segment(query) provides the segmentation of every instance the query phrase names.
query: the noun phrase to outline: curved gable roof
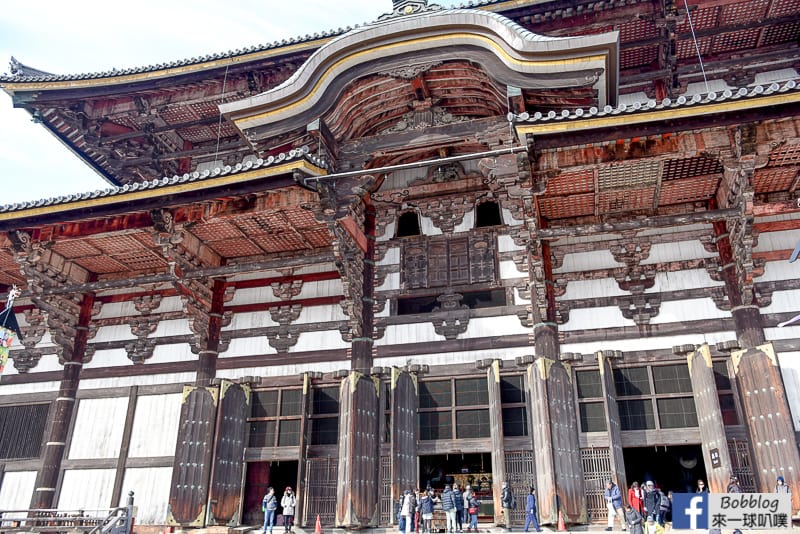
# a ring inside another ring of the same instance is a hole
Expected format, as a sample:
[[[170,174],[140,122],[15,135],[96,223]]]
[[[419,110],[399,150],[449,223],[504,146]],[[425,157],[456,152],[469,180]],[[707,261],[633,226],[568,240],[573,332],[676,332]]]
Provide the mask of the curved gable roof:
[[[534,34],[502,15],[474,9],[454,9],[395,18],[356,29],[329,42],[315,52],[292,77],[278,87],[252,97],[220,106],[220,111],[252,140],[259,139],[304,126],[309,117],[320,116],[331,107],[339,91],[348,83],[360,77],[398,67],[439,60],[468,59],[484,66],[498,82],[530,89],[549,89],[592,85],[596,88],[600,105],[616,103],[618,62],[618,32],[584,36],[556,38]]]

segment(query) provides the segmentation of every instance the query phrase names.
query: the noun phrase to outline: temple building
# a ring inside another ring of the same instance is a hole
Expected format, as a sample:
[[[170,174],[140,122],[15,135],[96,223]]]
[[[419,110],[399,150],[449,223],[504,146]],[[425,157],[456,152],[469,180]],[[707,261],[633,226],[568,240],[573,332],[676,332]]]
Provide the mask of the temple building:
[[[611,476],[622,487],[652,479],[665,491],[692,492],[698,478],[720,493],[735,474],[746,491],[771,492],[778,475],[793,488],[793,509],[800,510],[800,320],[800,263],[789,262],[800,237],[800,6],[796,0],[476,0],[449,10],[425,1],[400,0],[375,22],[251,48],[145,67],[71,75],[45,73],[16,61],[0,83],[6,94],[110,184],[106,189],[0,207],[0,299],[17,286],[22,292],[12,307],[21,330],[0,381],[0,509],[109,508],[135,491],[139,525],[259,525],[265,488],[296,488],[298,524],[358,529],[393,523],[395,502],[405,489],[470,484],[479,494],[481,522],[499,521],[501,482],[508,481],[519,496],[536,486],[542,523],[585,523],[605,519],[604,481]]]

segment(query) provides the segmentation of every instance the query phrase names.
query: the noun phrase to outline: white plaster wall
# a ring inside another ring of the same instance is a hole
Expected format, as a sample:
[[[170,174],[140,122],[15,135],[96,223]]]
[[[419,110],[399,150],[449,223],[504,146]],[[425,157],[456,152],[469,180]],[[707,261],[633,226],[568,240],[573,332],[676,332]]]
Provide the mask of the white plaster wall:
[[[775,281],[793,279],[800,277],[800,263],[788,263],[788,257],[784,260],[766,262],[765,265],[764,274],[760,277],[755,278],[757,282]]]
[[[117,458],[119,454],[129,400],[129,397],[114,397],[116,398],[82,399],[78,402],[78,409],[68,456],[69,459]]]
[[[127,357],[127,353],[124,348],[117,348],[119,349],[100,350],[96,351],[89,363],[84,364],[84,369],[114,367],[132,365],[131,360]]]
[[[112,388],[117,387],[144,386],[153,385],[180,384],[191,383],[195,382],[196,372],[187,372],[185,373],[170,373],[120,377],[97,379],[85,379],[81,380],[81,389],[83,390]]]
[[[454,227],[454,233],[458,233],[465,232],[469,231],[473,229],[475,224],[474,220],[475,214],[475,210],[473,209],[467,212],[466,212],[462,220],[462,222]]]
[[[325,322],[346,320],[347,318],[340,305],[337,302],[336,304],[324,305],[309,307],[303,307],[298,318],[293,324],[297,324],[320,323]]]
[[[108,509],[112,507],[111,501],[116,469],[89,469],[85,470],[66,470],[64,473],[57,507],[62,510],[84,510],[87,515],[100,517],[107,515]],[[104,509],[105,513],[97,512]]]
[[[318,362],[299,364],[288,364],[281,362],[276,355],[264,360],[274,362],[275,365],[256,367],[244,367],[233,369],[226,369],[218,370],[217,375],[218,378],[236,379],[246,376],[281,377],[286,376],[298,376],[298,385],[302,383],[299,379],[300,374],[306,372],[315,371],[327,373],[342,369],[349,369],[350,365],[349,361]]]
[[[766,232],[758,234],[757,246],[752,249],[757,252],[780,250],[793,250],[797,244],[798,240],[798,232],[795,230],[784,230],[786,231]]]
[[[220,353],[219,357],[226,358],[241,356],[264,355],[271,354],[275,354],[276,350],[269,345],[269,339],[265,336],[255,336],[257,337],[237,338],[231,340],[228,350],[223,353]]]
[[[554,269],[553,273],[579,272],[619,267],[624,267],[625,264],[617,262],[613,257],[610,250],[597,250],[597,251],[574,253],[569,253],[565,255],[562,265],[558,269]]]
[[[800,431],[800,352],[786,352],[777,354],[788,402],[789,404],[795,431]]]
[[[128,457],[148,457],[173,456],[175,452],[182,398],[182,393],[141,396],[137,398]]]
[[[521,296],[518,288],[513,288],[514,300],[513,304],[516,305],[522,305],[529,304],[531,303],[531,299],[526,299]]]
[[[225,331],[232,331],[246,329],[272,327],[278,325],[272,319],[268,311],[259,311],[255,312],[234,313],[231,322],[221,330]]]
[[[519,226],[525,222],[514,218],[510,210],[505,208],[501,208],[502,218],[506,225],[511,226]]]
[[[794,322],[794,325],[780,328],[764,328],[765,339],[770,341],[786,339],[796,339],[800,338],[800,324]]]
[[[660,272],[656,273],[653,287],[645,290],[646,293],[656,293],[664,291],[677,291],[682,289],[711,287],[724,285],[724,282],[717,282],[711,279],[708,273],[705,269],[689,269],[675,272]]]
[[[635,326],[634,321],[624,317],[618,306],[611,306],[609,307],[593,308],[575,309],[570,311],[569,316],[569,321],[559,327],[559,330],[566,331],[585,330],[631,326]]]
[[[400,273],[389,273],[386,277],[383,284],[379,287],[376,288],[376,291],[381,291],[400,290]]]
[[[517,245],[511,237],[507,235],[498,235],[497,238],[498,252],[502,252],[521,251],[525,249],[525,246]]]
[[[438,228],[433,225],[432,219],[424,216],[420,215],[420,230],[422,235],[430,236],[437,235],[441,235],[442,231]]]
[[[699,345],[706,343],[713,346],[718,342],[737,339],[735,332],[718,332],[710,334],[696,334],[629,339],[613,340],[607,340],[585,343],[566,343],[561,346],[561,352],[573,352],[585,354],[595,353],[600,350],[647,351],[661,349],[670,349],[674,346],[684,344],[692,344]]]
[[[383,242],[391,240],[394,236],[396,231],[395,229],[397,221],[393,220],[386,225],[385,230],[383,235],[377,237],[376,242]]]
[[[375,360],[375,366],[393,366],[402,367],[409,364],[452,365],[462,365],[474,370],[474,362],[481,359],[492,359],[513,360],[514,358],[534,354],[534,346],[521,347],[462,352],[447,352],[410,356],[379,358]]]
[[[471,318],[465,333],[460,335],[459,338],[476,338],[493,336],[523,334],[530,334],[532,330],[523,326],[522,325],[518,316],[513,315],[511,316],[504,316],[480,318]]]
[[[177,319],[173,320],[164,320],[159,323],[155,331],[151,336],[155,338],[160,337],[188,335],[192,334],[188,319]]]
[[[49,381],[47,382],[41,382],[22,384],[6,385],[0,386],[0,396],[9,396],[30,393],[38,393],[57,392],[60,388],[60,381]]]
[[[696,240],[690,241],[682,241],[670,243],[659,243],[652,245],[648,258],[641,262],[642,265],[688,260],[702,258],[707,258],[718,257],[718,254],[706,250],[700,241]]]
[[[156,468],[127,468],[123,480],[123,492],[118,506],[125,506],[129,491],[134,491],[134,504],[137,508],[136,524],[140,525],[165,524],[166,520],[172,472],[172,467],[160,467]]]
[[[396,246],[388,248],[383,258],[376,264],[381,266],[390,265],[398,265],[400,262],[400,257],[401,253],[400,248]]]
[[[37,373],[53,371],[60,371],[62,368],[58,361],[58,356],[55,354],[48,354],[42,356],[35,368],[29,370],[28,374],[32,374]],[[24,348],[20,345],[17,345],[18,341],[11,347],[12,353],[3,371],[3,375],[15,375],[20,374],[14,366],[13,357],[13,351]]]
[[[754,79],[754,83],[750,85],[769,84],[773,82],[776,82],[792,80],[796,80],[799,76],[797,70],[792,68],[787,68],[761,73],[756,73]]]
[[[130,301],[125,301],[121,302],[112,302],[104,303],[99,314],[93,316],[93,319],[101,319],[123,317],[141,315],[135,308],[134,302]]]
[[[398,325],[390,325],[386,327],[385,335],[381,338],[375,341],[375,346],[381,346],[399,344],[436,341],[444,340],[444,336],[437,335],[431,322],[427,322],[420,324]]]
[[[658,315],[651,319],[651,324],[664,324],[676,322],[698,320],[716,318],[730,318],[732,313],[718,309],[711,298],[700,298],[677,301],[670,301],[662,302],[659,311]]]
[[[762,314],[787,312],[800,313],[800,290],[787,290],[785,291],[777,291],[773,293],[770,305],[760,310]]]
[[[338,330],[333,330],[313,332],[304,332],[299,335],[296,345],[288,349],[292,353],[308,351],[315,351],[323,349],[332,349],[347,348],[351,345],[343,341],[341,336],[341,332]]]
[[[0,509],[5,510],[24,510],[29,509],[31,499],[33,495],[37,471],[21,471],[19,472],[5,472],[2,479],[2,486],[0,486]],[[23,517],[27,516],[24,512],[15,514],[6,512],[2,515],[4,519]]]
[[[152,357],[147,360],[146,364],[177,362],[193,361],[197,360],[198,356],[191,352],[191,348],[189,344],[185,343],[173,344],[157,345],[154,349]]]
[[[527,273],[519,270],[515,262],[511,260],[499,261],[499,274],[501,279],[514,279],[519,278],[522,276],[527,276]]]
[[[116,325],[106,326],[98,328],[95,337],[90,341],[95,342],[107,342],[119,340],[129,340],[136,339],[136,336],[132,334],[130,326],[127,324]],[[136,312],[134,315],[138,315]]]
[[[593,298],[612,296],[629,295],[630,293],[621,289],[615,279],[611,278],[594,279],[584,280],[570,281],[567,285],[565,292],[561,297],[557,297],[557,300],[565,300]]]

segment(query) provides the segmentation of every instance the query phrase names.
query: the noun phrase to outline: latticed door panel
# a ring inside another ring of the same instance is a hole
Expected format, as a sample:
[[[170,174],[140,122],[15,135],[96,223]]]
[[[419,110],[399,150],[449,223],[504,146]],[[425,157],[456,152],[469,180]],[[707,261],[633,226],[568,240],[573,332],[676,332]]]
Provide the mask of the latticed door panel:
[[[393,524],[394,516],[391,477],[391,456],[381,456],[380,463],[381,488],[380,503],[380,517],[379,522],[383,525]]]
[[[611,472],[611,465],[609,449],[605,447],[599,448],[587,448],[581,449],[581,457],[584,474],[584,481],[587,499],[587,512],[589,521],[597,521],[606,517],[607,509],[604,495],[605,483]]]
[[[505,456],[505,460],[506,480],[511,487],[517,501],[516,509],[512,513],[512,520],[514,524],[524,524],[525,518],[525,502],[531,486],[536,486],[536,476],[533,451],[506,451]]]
[[[338,469],[338,458],[324,457],[326,458],[311,458],[306,461],[306,479],[307,497],[305,501],[303,517],[307,518],[307,524],[315,524],[317,514],[319,514],[321,523],[325,525],[334,525],[336,502],[336,493]]]
[[[756,492],[757,490],[747,441],[739,440],[728,440],[728,446],[732,467],[732,474],[736,475],[739,481],[741,487],[744,492]]]

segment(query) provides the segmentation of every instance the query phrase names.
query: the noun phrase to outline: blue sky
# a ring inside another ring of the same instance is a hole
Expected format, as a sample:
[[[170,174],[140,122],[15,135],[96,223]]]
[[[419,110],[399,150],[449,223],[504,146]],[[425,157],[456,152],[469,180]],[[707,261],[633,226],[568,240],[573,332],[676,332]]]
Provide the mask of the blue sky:
[[[8,73],[11,55],[26,65],[57,74],[84,73],[141,66],[221,52],[371,21],[391,10],[392,0],[296,0],[292,2],[273,0],[229,0],[225,2],[210,0],[140,0],[123,4],[97,0],[40,0],[34,2],[4,1],[0,16],[0,73]],[[104,188],[110,186],[40,125],[34,124],[25,111],[13,108],[11,98],[0,91],[0,205]],[[437,4],[449,7],[461,2],[441,2]]]

